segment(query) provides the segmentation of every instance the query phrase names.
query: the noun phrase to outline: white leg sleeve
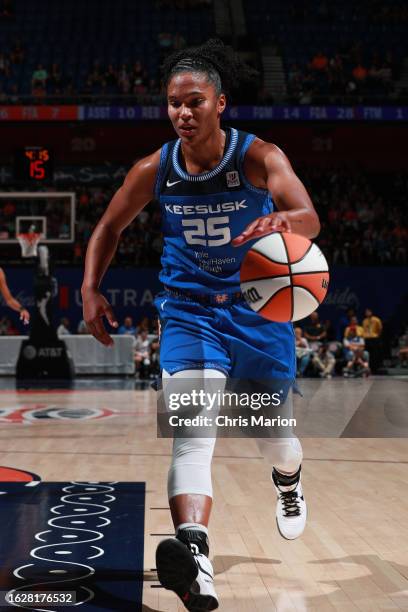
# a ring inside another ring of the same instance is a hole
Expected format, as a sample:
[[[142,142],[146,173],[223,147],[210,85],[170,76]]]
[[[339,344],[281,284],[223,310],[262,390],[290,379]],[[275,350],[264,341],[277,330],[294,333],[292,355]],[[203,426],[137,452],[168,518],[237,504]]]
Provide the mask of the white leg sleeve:
[[[173,445],[173,455],[168,477],[168,499],[180,494],[200,494],[212,497],[211,464],[216,438],[174,438]],[[169,393],[167,386],[171,384],[171,380],[178,379],[178,386],[181,378],[186,380],[186,392],[188,392],[188,379],[201,380],[201,387],[206,389],[206,378],[208,380],[212,393],[216,387],[221,392],[225,389],[226,377],[221,371],[210,369],[186,370],[171,375],[164,370],[162,374],[164,394],[168,397]],[[207,412],[203,405],[202,414]],[[211,416],[215,416],[214,410]]]
[[[299,439],[296,437],[290,437],[286,438],[261,438],[257,439],[258,448],[265,459],[271,466],[284,473],[293,473],[297,471],[302,461],[303,456],[302,449]]]

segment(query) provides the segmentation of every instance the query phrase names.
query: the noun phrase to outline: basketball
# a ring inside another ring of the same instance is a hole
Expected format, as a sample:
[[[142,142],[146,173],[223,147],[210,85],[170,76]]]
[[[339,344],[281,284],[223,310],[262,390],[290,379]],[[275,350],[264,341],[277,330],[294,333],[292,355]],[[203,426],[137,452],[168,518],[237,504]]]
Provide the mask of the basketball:
[[[253,245],[244,258],[240,271],[241,290],[249,306],[263,317],[269,320],[279,322],[297,321],[306,317],[317,308],[324,299],[327,292],[329,280],[328,265],[324,256],[318,247],[308,239],[297,234],[276,232],[260,239]]]

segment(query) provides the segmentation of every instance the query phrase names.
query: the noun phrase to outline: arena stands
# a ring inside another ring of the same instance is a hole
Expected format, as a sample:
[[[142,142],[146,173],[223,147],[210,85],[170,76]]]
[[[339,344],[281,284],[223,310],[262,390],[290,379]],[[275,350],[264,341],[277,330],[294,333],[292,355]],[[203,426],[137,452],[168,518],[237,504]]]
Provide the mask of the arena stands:
[[[330,264],[347,265],[380,265],[385,266],[406,265],[408,258],[407,244],[408,234],[405,202],[408,185],[406,176],[402,173],[394,175],[373,173],[361,168],[336,167],[322,168],[301,167],[296,169],[308,189],[319,212],[322,227],[317,242],[325,254]],[[151,202],[123,235],[113,265],[128,266],[159,266],[162,247],[160,210],[157,203]],[[74,248],[56,247],[55,255],[60,264],[82,264],[85,248],[94,226],[112,197],[116,187],[94,186],[77,188],[76,240]],[[15,211],[6,199],[0,201],[0,232],[7,229],[7,218]],[[1,257],[7,256],[4,250]]]
[[[132,93],[143,95],[145,87],[150,86],[154,97],[157,86],[158,68],[164,54],[186,43],[197,44],[214,33],[214,19],[211,5],[207,1],[171,2],[142,0],[138,2],[127,0],[118,3],[111,0],[92,0],[81,4],[68,0],[57,2],[50,0],[30,0],[24,3],[17,0],[13,4],[13,16],[0,21],[2,45],[0,52],[0,77],[1,97],[12,102],[32,97],[42,99],[46,96],[54,96],[67,99],[77,94],[107,95]],[[39,65],[46,74],[44,78],[34,79]],[[1,67],[7,62],[7,69]]]
[[[114,100],[157,104],[161,102],[159,66],[167,53],[191,44],[197,44],[215,34],[220,35],[216,8],[211,0],[167,1],[93,0],[79,5],[71,0],[30,0],[26,2],[7,0],[0,16],[0,102],[17,103],[26,100],[42,103],[45,99],[59,101],[97,99],[106,104]],[[242,0],[242,32],[235,32],[233,19],[229,24],[227,37],[262,73],[263,82],[258,91],[251,92],[251,102],[265,103],[278,102],[307,104],[328,103],[332,104],[366,102],[399,103],[408,96],[403,74],[408,74],[406,36],[407,9],[402,2],[359,3],[358,11],[350,0],[340,4],[321,1],[313,11],[307,2],[285,3],[263,0],[257,3]]]
[[[373,1],[332,3],[321,0],[314,9],[304,0],[291,3],[263,0],[256,3],[240,0],[241,32],[237,28],[237,13],[232,14],[222,35],[216,3],[211,0],[91,0],[81,4],[73,0],[0,0],[0,104],[9,105],[65,103],[115,106],[162,105],[159,66],[169,51],[200,43],[216,34],[227,41],[261,72],[262,80],[259,90],[245,91],[238,103],[283,105],[349,105],[356,108],[360,104],[391,106],[408,103],[408,56],[406,33],[408,11],[403,1]],[[319,212],[322,228],[317,241],[332,267],[343,270],[355,266],[380,266],[384,269],[408,264],[406,197],[408,182],[401,165],[394,171],[392,160],[383,169],[380,157],[387,158],[387,150],[377,155],[369,150],[369,164],[363,146],[359,147],[360,163],[347,159],[346,146],[317,132],[301,152],[301,137],[275,138],[276,119],[255,124],[233,124],[276,142],[287,152]],[[80,271],[91,232],[124,175],[98,182],[98,169],[104,164],[126,168],[152,144],[168,139],[162,113],[153,124],[152,140],[145,136],[125,148],[123,132],[114,135],[119,144],[112,154],[113,136],[104,142],[95,129],[88,134],[86,120],[76,122],[71,135],[63,134],[64,146],[55,147],[55,170],[69,173],[71,167],[95,166],[95,178],[87,183],[57,181],[54,186],[36,185],[36,189],[76,191],[75,243],[51,245],[54,265]],[[114,272],[159,268],[162,245],[160,208],[152,201],[122,236],[113,264]],[[306,346],[310,340],[301,337],[299,370],[306,375],[341,375],[348,362],[342,336],[349,317],[341,322],[322,319],[326,334],[323,348]],[[393,325],[384,324],[384,355],[392,363],[406,361],[402,336],[404,316],[400,314]],[[27,188],[10,182],[14,151],[11,145],[2,151],[2,191]],[[333,296],[333,310],[354,308],[361,321],[366,302],[357,304],[349,286],[344,295]],[[0,199],[0,237],[10,238],[9,220],[16,215],[15,203]],[[0,264],[25,266],[17,244],[2,244]],[[0,334],[18,334],[18,324],[6,315],[1,319]],[[318,156],[308,159],[308,149],[315,147],[328,156],[323,163],[314,163]],[[154,350],[155,332],[150,321],[147,331]],[[150,354],[135,362],[138,370],[143,367],[143,360],[156,361]],[[55,217],[50,209],[47,213],[50,229]],[[77,329],[78,318],[71,318],[72,329]],[[30,144],[36,144],[39,136],[32,133]],[[364,148],[373,149],[374,136]],[[351,136],[364,142],[365,134],[356,135]],[[302,321],[303,333],[309,324]],[[141,349],[147,339],[140,338]],[[125,290],[134,291],[133,283]]]
[[[317,241],[332,264],[359,265],[405,265],[407,261],[407,213],[404,205],[407,186],[407,177],[401,173],[392,176],[376,173],[370,173],[361,168],[345,168],[305,169],[300,173],[319,211],[323,227]]]
[[[248,36],[252,42],[256,41],[263,57],[264,68],[271,70],[271,83],[270,94],[275,101],[284,100],[303,104],[314,103],[343,103],[396,101],[408,95],[400,81],[407,53],[406,30],[408,12],[403,2],[359,2],[357,6],[349,0],[339,3],[322,1],[312,5],[305,1],[289,3],[261,1],[255,5],[249,0],[244,0]],[[282,59],[282,71],[285,77],[284,83],[279,80],[279,58]]]

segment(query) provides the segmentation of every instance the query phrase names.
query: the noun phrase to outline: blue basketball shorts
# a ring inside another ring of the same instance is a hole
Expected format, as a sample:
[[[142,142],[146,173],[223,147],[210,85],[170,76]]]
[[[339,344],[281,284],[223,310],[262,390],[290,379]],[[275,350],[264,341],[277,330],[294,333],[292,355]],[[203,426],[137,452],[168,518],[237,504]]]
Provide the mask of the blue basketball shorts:
[[[296,372],[295,338],[292,324],[271,322],[263,318],[252,310],[244,301],[225,307],[203,305],[166,294],[160,294],[155,301],[161,323],[160,362],[161,368],[172,374],[185,370],[210,368],[222,371],[227,377],[237,379],[268,380],[273,378],[294,382]]]

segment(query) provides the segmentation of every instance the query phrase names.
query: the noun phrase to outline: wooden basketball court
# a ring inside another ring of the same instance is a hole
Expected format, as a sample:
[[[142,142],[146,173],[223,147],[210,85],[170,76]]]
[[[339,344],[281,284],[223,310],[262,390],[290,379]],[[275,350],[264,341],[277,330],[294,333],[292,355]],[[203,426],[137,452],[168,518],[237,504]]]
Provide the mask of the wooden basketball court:
[[[217,443],[213,465],[214,506],[210,528],[210,555],[213,560],[221,609],[227,612],[304,611],[342,611],[408,610],[408,443],[401,435],[391,438],[306,438],[302,440],[304,452],[303,481],[309,512],[308,524],[303,537],[295,541],[285,541],[279,536],[275,523],[275,496],[270,479],[270,470],[251,439],[220,439]],[[106,386],[97,380],[78,383],[73,390],[18,392],[8,383],[0,393],[0,465],[36,473],[44,481],[73,482],[146,482],[144,538],[143,605],[99,608],[156,611],[184,610],[174,594],[160,588],[155,571],[155,548],[160,538],[173,533],[166,494],[167,471],[171,455],[171,440],[156,438],[156,393],[150,389],[138,389],[132,380]],[[360,401],[361,385],[371,386],[375,382],[370,381],[325,381],[314,394],[322,410],[335,411],[336,400],[346,393]],[[121,519],[124,534],[132,529],[132,508],[128,506]],[[12,559],[2,550],[2,576],[13,572]],[[20,530],[28,551],[39,544],[30,533]],[[395,381],[384,379],[381,387],[395,388]],[[109,560],[106,556],[103,569],[109,576]],[[123,573],[130,569],[124,560]],[[123,543],[117,540],[119,550]]]

